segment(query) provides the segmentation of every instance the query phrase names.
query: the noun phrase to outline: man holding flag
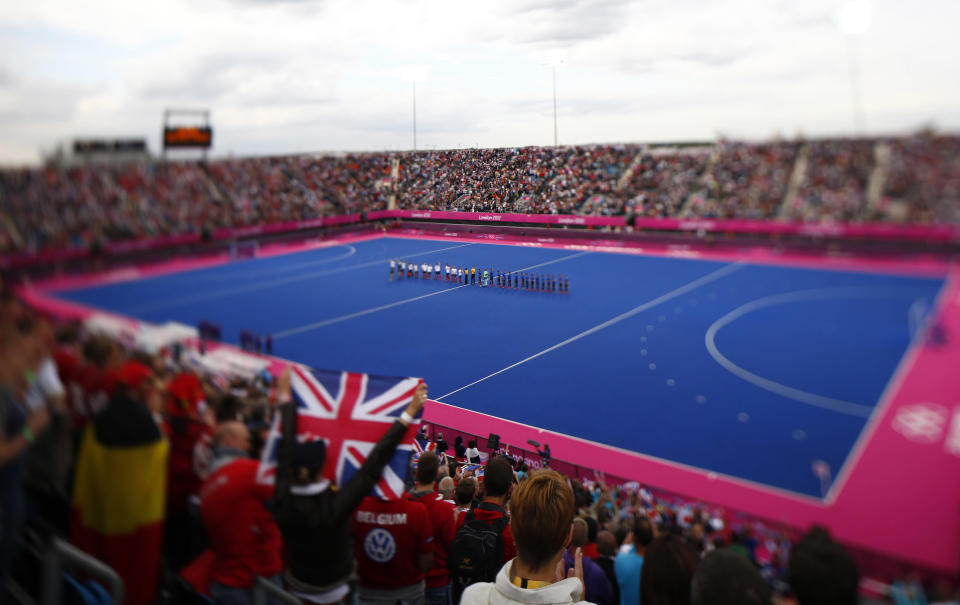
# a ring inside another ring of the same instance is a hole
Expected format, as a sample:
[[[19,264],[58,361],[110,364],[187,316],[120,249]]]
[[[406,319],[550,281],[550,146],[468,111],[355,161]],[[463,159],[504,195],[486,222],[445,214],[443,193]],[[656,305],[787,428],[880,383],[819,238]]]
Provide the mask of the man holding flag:
[[[283,373],[278,383],[277,400],[281,405],[282,438],[276,423],[264,451],[261,470],[266,481],[272,465],[271,456],[276,456],[274,516],[283,536],[286,553],[285,585],[299,598],[308,603],[349,603],[353,593],[354,563],[350,517],[360,503],[372,490],[382,497],[397,499],[403,496],[403,481],[419,416],[427,397],[427,385],[416,379],[391,379],[344,372],[333,375],[295,366]]]

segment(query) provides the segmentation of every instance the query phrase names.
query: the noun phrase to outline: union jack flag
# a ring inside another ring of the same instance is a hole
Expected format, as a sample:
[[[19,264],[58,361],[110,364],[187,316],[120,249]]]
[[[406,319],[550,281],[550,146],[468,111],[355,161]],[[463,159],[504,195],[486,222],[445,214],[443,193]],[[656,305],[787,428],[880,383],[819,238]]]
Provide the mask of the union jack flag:
[[[422,439],[418,435],[413,441],[412,445],[413,449],[413,453],[411,463],[413,470],[416,470],[420,456],[425,452],[436,451],[436,442]]]
[[[413,440],[414,455],[417,459],[421,453],[429,451],[436,451],[436,443],[427,439],[421,439],[419,436]]]
[[[319,371],[299,366],[291,366],[291,393],[297,408],[297,438],[300,442],[321,439],[326,442],[326,459],[323,470],[324,478],[339,486],[346,484],[359,469],[371,451],[393,422],[399,418],[410,402],[420,380],[415,378],[393,378],[346,372]],[[371,494],[389,500],[402,498],[404,491],[404,484],[419,420],[412,423]],[[272,483],[275,477],[277,448],[282,437],[279,414],[271,427],[263,452],[257,478],[259,482]]]

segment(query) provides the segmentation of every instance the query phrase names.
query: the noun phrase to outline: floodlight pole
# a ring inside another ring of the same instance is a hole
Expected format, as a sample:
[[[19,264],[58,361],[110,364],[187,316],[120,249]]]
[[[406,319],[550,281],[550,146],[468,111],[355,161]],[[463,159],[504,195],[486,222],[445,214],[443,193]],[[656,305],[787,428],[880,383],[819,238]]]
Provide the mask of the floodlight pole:
[[[854,134],[861,137],[865,131],[862,102],[862,96],[860,88],[858,63],[854,35],[850,34],[845,35],[847,45],[848,63],[851,91],[852,110],[854,126]]]
[[[413,105],[412,103],[413,111],[413,150],[416,151],[417,149],[417,137],[416,108],[416,83],[414,79],[413,86]]]
[[[553,95],[553,113],[554,147],[558,146],[557,129],[557,103],[556,80],[556,65],[552,65]]]

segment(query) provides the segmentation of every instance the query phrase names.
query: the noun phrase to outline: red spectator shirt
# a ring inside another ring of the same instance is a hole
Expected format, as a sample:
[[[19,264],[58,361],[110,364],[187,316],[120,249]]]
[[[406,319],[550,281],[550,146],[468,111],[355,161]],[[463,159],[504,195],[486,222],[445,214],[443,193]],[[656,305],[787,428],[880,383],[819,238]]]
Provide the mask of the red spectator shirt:
[[[256,575],[271,576],[283,571],[281,532],[263,503],[273,496],[274,487],[256,482],[256,477],[259,461],[246,458],[238,458],[218,467],[203,482],[200,494],[202,519],[208,535],[211,548],[216,555],[212,579],[224,585],[239,588],[251,588]]]
[[[71,348],[61,347],[52,354],[57,367],[59,377],[66,391],[66,398],[67,408],[70,415],[72,426],[76,431],[84,428],[89,417],[86,410],[84,390],[81,382],[83,368],[77,355]]]
[[[76,383],[79,390],[71,389],[75,416],[75,421],[77,428],[85,426],[87,421],[105,408],[109,400],[109,393],[106,379],[108,371],[89,363],[80,366],[76,373]]]
[[[80,362],[77,353],[68,347],[58,347],[53,353],[53,358],[55,362],[61,382],[65,384],[77,378],[77,374],[80,367]]]
[[[169,438],[170,443],[168,491],[169,514],[183,514],[187,511],[189,497],[199,490],[203,478],[198,474],[194,461],[194,454],[197,444],[213,433],[214,429],[200,418],[201,409],[205,404],[202,385],[195,375],[185,372],[177,375],[168,387],[167,416],[170,427]]]
[[[372,496],[366,496],[352,517],[355,557],[358,568],[359,584],[367,588],[378,589],[395,589],[410,586],[424,580],[425,574],[419,569],[418,556],[433,552],[433,530],[425,504],[408,500],[384,501]]]
[[[505,563],[511,560],[517,556],[517,552],[511,529],[509,522],[505,527],[502,535],[503,549],[503,562]],[[475,518],[489,523],[504,516],[500,511],[492,511],[475,508],[474,513]],[[463,510],[459,515],[457,521],[457,531],[465,522],[466,516],[469,510]]]
[[[582,555],[587,558],[594,559],[599,558],[599,553],[595,542],[587,542],[582,548]]]
[[[420,502],[426,506],[433,530],[434,563],[432,569],[426,574],[426,586],[430,588],[445,586],[450,583],[449,572],[447,568],[447,560],[451,543],[456,532],[455,516],[454,512],[455,506],[451,503],[444,500],[441,494],[437,492],[431,492],[417,496],[409,493],[408,497],[411,501]]]

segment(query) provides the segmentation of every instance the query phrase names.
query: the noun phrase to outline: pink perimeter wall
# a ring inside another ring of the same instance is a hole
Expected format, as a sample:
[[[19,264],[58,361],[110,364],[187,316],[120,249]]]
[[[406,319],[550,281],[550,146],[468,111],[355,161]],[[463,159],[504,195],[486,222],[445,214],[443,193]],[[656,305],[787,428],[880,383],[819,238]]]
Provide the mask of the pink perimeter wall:
[[[680,219],[639,217],[634,219],[632,226],[638,229],[668,231],[701,231],[713,233],[738,233],[792,235],[803,235],[827,238],[859,238],[921,242],[960,243],[960,227],[949,225],[902,225],[887,223],[836,224],[749,220]],[[366,215],[352,214],[216,230],[210,237],[216,241],[358,223],[364,220],[398,219],[445,220],[476,222],[481,224],[512,223],[606,228],[611,227],[622,228],[627,226],[626,216],[599,216],[460,212],[417,210],[380,210],[370,212]],[[193,234],[136,239],[112,242],[105,247],[105,254],[122,254],[136,251],[155,250],[173,246],[200,243],[201,235]],[[0,267],[11,268],[83,258],[88,253],[85,247],[40,251],[32,253],[0,256]]]

